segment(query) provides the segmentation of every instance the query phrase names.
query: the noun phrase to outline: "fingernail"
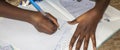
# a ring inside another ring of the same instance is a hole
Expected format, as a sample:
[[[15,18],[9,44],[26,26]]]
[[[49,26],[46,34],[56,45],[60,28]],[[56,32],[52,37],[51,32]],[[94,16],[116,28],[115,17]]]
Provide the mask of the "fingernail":
[[[94,50],[96,50],[96,47],[94,47]]]
[[[72,50],[72,47],[70,45],[69,50]]]

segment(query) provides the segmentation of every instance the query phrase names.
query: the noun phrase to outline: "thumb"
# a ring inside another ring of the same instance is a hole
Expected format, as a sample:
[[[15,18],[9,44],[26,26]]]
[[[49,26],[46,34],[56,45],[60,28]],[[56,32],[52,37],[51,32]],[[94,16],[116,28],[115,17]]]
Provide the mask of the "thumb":
[[[78,23],[76,20],[76,19],[72,21],[68,21],[69,24],[73,25]]]

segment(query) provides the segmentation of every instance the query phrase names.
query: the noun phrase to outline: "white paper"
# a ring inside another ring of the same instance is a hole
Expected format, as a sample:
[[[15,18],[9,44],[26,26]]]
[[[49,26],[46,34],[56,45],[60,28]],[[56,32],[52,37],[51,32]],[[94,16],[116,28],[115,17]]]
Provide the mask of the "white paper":
[[[77,17],[89,10],[94,7],[95,3],[91,1],[87,0],[82,0],[79,2],[76,0],[60,0],[61,5],[63,5],[63,7],[67,9],[74,17]]]

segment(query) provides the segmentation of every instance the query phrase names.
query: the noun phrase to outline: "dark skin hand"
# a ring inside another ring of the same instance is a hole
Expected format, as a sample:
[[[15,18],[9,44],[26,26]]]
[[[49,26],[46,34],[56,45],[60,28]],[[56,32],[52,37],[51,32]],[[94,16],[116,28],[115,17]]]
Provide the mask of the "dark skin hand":
[[[70,24],[74,24],[79,23],[75,32],[71,40],[70,45],[70,50],[72,50],[72,48],[76,40],[78,39],[76,46],[76,50],[79,50],[81,46],[82,42],[85,42],[84,43],[84,50],[87,50],[88,45],[90,37],[92,39],[94,50],[97,50],[95,49],[96,47],[95,31],[98,23],[101,18],[100,19],[96,20],[94,19],[97,19],[93,17],[100,16],[101,17],[101,14],[98,14],[100,13],[96,14],[97,12],[94,11],[96,10],[91,10],[87,12],[82,15],[73,21],[69,22]],[[83,41],[83,40],[84,40],[85,41]]]
[[[31,14],[31,20],[29,22],[35,26],[35,27],[38,31],[46,33],[51,34],[55,32],[59,26],[57,22],[57,19],[52,16],[51,14],[47,13],[46,14],[48,15],[44,16],[40,13],[38,12],[35,13],[34,12],[32,16]]]
[[[83,41],[84,43],[84,44],[83,48],[84,46],[83,50],[87,50],[88,48],[89,41],[91,38],[93,46],[93,50],[96,50],[96,39],[95,34],[97,26],[103,15],[105,10],[106,10],[107,7],[110,1],[111,0],[97,0],[96,3],[95,7],[90,10],[77,18],[75,20],[67,22],[70,24],[77,24],[78,22],[78,25],[76,30],[73,35],[69,45],[69,50],[72,50],[74,44],[75,46],[76,44],[75,50],[80,50],[80,48],[82,44]],[[76,40],[77,42],[75,45]]]
[[[46,14],[48,15],[44,16],[39,12],[32,11],[28,10],[21,9],[17,7],[13,6],[6,2],[4,1],[6,0],[0,0],[0,16],[4,16],[2,17],[13,19],[27,22],[33,25],[38,31],[43,32],[48,34],[52,34],[56,31],[59,26],[57,22],[56,18],[54,18],[51,14],[47,13]]]

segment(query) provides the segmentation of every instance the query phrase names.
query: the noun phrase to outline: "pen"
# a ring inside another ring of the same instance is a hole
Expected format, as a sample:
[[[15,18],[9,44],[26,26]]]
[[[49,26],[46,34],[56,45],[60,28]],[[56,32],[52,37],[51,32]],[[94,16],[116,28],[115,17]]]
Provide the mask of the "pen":
[[[30,3],[39,11],[45,16],[47,15],[41,8],[41,7],[36,4],[34,0],[30,0]]]

